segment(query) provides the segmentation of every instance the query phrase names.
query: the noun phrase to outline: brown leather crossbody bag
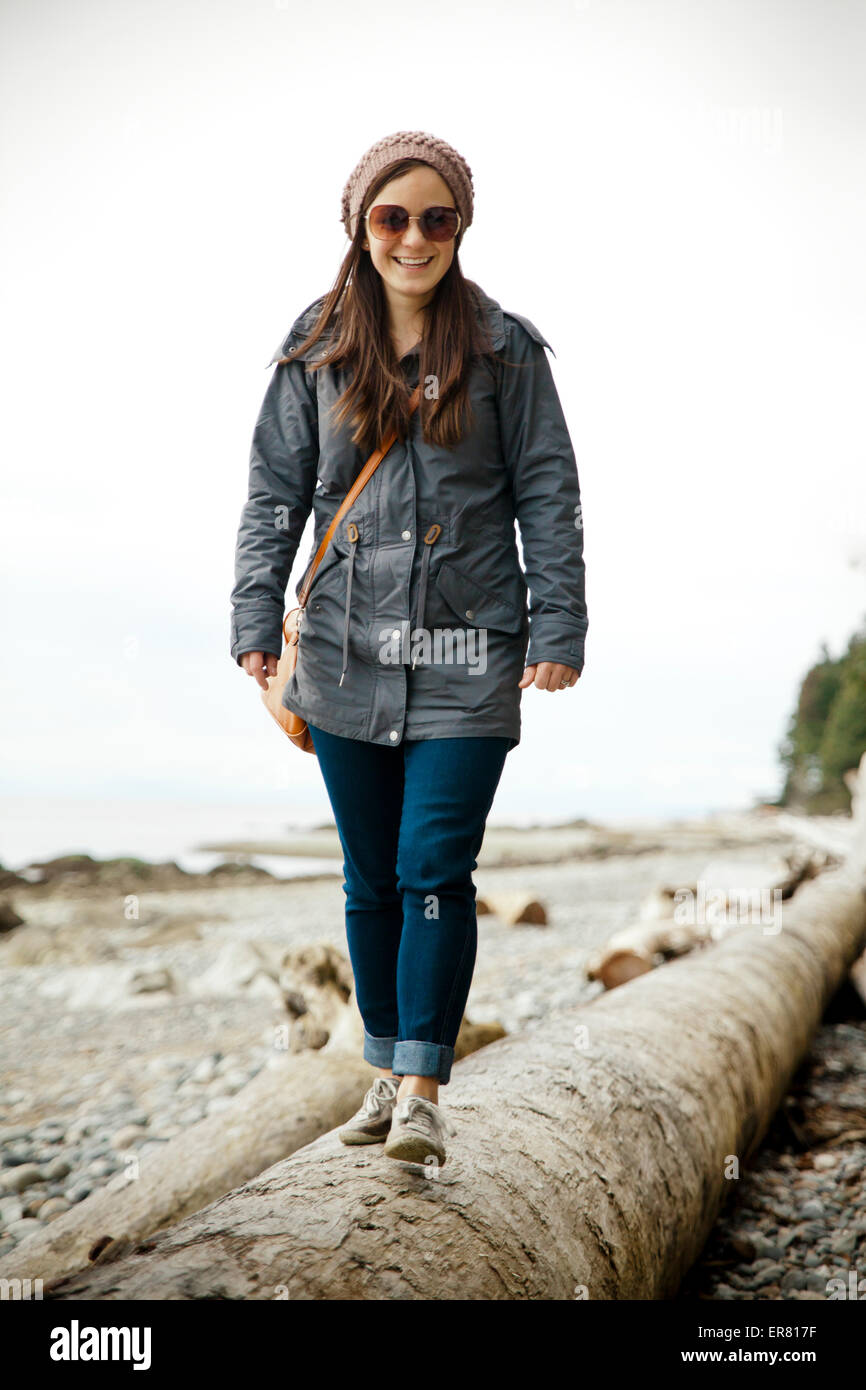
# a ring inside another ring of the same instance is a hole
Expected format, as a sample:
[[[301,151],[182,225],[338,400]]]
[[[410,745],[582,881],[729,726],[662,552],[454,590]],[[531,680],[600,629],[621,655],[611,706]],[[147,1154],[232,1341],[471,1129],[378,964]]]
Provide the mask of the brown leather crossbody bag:
[[[340,521],[359,495],[396,440],[396,432],[392,431],[381,446],[372,454],[355,480],[332,520],[315,554],[298,595],[298,605],[286,613],[283,623],[284,648],[279,660],[276,675],[267,679],[267,690],[261,692],[261,698],[269,712],[295,746],[315,755],[315,748],[305,720],[282,705],[282,695],[287,682],[295,670],[299,656],[299,628],[300,614],[306,605],[317,570]],[[419,384],[410,397],[410,416],[420,403],[421,389]]]

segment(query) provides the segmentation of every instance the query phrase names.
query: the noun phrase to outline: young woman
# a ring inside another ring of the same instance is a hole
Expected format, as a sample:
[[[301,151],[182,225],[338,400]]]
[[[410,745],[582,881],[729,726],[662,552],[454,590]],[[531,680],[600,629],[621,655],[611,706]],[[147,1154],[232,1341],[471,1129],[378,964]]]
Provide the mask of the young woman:
[[[345,1144],[385,1141],[385,1155],[412,1162],[445,1162],[445,1135],[455,1131],[438,1106],[438,1087],[447,1084],[477,955],[474,868],[505,758],[519,740],[521,692],[531,685],[550,693],[574,686],[583,668],[587,620],[579,483],[574,454],[540,333],[530,321],[503,308],[461,272],[457,253],[474,214],[471,170],[450,144],[424,132],[400,132],[377,142],[363,155],[343,190],[342,216],[351,244],[332,288],[300,314],[270,362],[276,364],[253,435],[248,500],[242,512],[237,545],[231,644],[232,657],[264,688],[277,671],[286,586],[307,517],[316,517],[312,554],[366,460],[393,427],[399,437],[339,525],[320,564],[302,618],[296,671],[286,685],[282,703],[308,723],[344,853],[347,939],[365,1035],[364,1056],[379,1072],[356,1116],[340,1131]],[[515,519],[520,527],[524,570],[517,555]],[[410,413],[412,391],[420,385],[420,405]]]

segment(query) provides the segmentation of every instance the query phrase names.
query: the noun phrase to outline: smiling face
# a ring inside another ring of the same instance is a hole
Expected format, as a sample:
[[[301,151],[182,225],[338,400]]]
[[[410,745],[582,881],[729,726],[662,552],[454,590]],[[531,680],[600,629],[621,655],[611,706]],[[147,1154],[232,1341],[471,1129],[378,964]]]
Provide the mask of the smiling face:
[[[405,308],[420,308],[429,303],[436,287],[454,260],[456,238],[444,243],[427,241],[417,221],[410,221],[404,233],[393,241],[383,241],[368,233],[363,240],[373,264],[381,277],[386,295],[392,304]],[[440,174],[429,166],[421,165],[386,183],[372,199],[371,205],[394,204],[403,207],[411,215],[418,216],[431,206],[457,207],[447,183]]]

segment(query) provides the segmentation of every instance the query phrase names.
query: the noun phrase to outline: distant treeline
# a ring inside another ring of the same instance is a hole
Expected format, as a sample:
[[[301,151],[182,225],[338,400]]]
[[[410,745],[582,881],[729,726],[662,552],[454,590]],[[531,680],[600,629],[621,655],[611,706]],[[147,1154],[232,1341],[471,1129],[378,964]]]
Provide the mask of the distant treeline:
[[[801,685],[796,710],[791,718],[787,734],[778,751],[786,774],[784,787],[777,804],[825,814],[850,808],[851,797],[843,778],[844,772],[857,766],[866,747],[866,628],[866,623],[851,639],[846,654],[834,660],[824,644],[821,659],[807,673]]]

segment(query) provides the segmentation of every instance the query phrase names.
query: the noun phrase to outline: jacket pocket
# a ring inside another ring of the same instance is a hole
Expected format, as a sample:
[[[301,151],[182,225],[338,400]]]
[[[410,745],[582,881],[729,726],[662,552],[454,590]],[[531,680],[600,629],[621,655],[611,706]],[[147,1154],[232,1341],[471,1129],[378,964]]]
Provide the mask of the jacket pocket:
[[[521,630],[526,613],[514,603],[494,594],[447,561],[441,562],[436,580],[437,590],[448,605],[462,622],[478,628],[488,628],[516,634]],[[519,598],[515,591],[514,598]]]

